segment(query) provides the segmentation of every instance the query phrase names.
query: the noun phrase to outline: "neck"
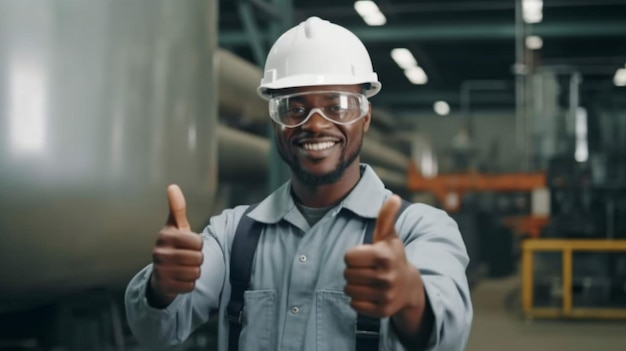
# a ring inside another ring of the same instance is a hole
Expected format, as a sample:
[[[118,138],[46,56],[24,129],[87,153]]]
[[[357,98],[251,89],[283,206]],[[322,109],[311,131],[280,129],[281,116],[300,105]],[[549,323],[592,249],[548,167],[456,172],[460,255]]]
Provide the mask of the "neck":
[[[315,208],[333,206],[345,198],[358,182],[360,178],[360,164],[358,158],[346,169],[340,179],[336,182],[331,184],[317,185],[312,185],[304,183],[292,175],[292,188],[295,196],[302,205]]]

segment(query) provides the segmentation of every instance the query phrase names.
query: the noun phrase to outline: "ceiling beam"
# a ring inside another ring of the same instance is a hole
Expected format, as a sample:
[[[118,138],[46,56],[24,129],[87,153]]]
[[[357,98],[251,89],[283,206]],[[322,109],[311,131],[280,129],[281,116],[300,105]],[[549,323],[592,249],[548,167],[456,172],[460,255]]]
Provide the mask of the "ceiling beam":
[[[419,41],[464,40],[511,40],[515,38],[515,28],[514,23],[509,23],[440,24],[426,25],[398,25],[378,27],[372,27],[362,26],[349,28],[362,40],[366,42],[393,42],[413,40]],[[532,27],[532,32],[544,38],[553,38],[574,37],[578,38],[591,37],[613,37],[626,35],[626,21],[587,21],[585,22],[571,22],[541,23]],[[222,31],[219,35],[220,45],[229,46],[248,45],[248,38],[244,31]],[[268,42],[272,38],[265,37]]]
[[[461,92],[441,91],[416,91],[414,92],[389,92],[381,93],[371,99],[373,106],[378,106],[385,105],[389,106],[406,105],[423,105],[432,107],[433,103],[439,100],[445,101],[452,106],[460,106],[461,100]],[[481,91],[473,92],[469,101],[470,109],[475,104],[484,104],[505,105],[514,104],[515,100],[515,96],[512,90],[506,91]]]
[[[417,3],[396,3],[385,6],[383,10],[383,14],[403,14],[448,12],[504,11],[508,10],[513,11],[515,8],[515,1],[474,0],[442,1],[434,0],[430,2],[420,1]],[[353,17],[355,13],[353,6],[337,5],[336,6],[312,7],[300,8],[297,12],[297,17],[305,19],[312,14],[322,17]],[[625,6],[624,0],[550,0],[543,4],[544,8],[598,7],[605,6]]]

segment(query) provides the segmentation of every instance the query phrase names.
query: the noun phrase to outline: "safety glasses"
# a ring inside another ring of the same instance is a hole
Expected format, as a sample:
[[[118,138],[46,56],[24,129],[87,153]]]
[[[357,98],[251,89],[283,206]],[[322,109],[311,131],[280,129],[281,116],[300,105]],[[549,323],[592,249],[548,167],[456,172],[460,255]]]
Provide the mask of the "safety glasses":
[[[338,91],[315,91],[310,92],[291,94],[272,97],[269,101],[269,113],[271,118],[276,122],[284,127],[293,128],[303,125],[310,119],[313,114],[317,113],[327,120],[340,125],[347,125],[353,123],[362,118],[368,113],[369,107],[369,103],[366,97],[362,94],[353,93]]]

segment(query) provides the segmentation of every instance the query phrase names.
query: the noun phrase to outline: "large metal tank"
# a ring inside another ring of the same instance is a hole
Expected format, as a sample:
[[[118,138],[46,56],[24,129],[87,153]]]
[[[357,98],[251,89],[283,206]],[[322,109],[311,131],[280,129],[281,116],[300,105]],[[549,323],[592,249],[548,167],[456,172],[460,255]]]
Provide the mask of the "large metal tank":
[[[124,286],[132,275],[150,259],[150,250],[167,214],[166,185],[173,182],[180,184],[186,196],[190,221],[196,230],[209,216],[216,186],[217,136],[216,80],[212,68],[217,36],[217,2],[210,0],[182,1],[158,0],[143,1],[3,0],[0,4],[0,310],[21,300],[44,297],[51,298],[60,293],[103,286]]]

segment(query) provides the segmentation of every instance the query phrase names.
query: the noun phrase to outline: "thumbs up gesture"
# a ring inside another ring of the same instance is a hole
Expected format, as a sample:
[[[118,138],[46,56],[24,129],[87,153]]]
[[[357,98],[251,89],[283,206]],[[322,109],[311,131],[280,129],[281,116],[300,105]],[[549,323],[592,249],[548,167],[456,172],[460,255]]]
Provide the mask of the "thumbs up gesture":
[[[346,281],[345,292],[351,299],[351,305],[354,310],[365,315],[377,318],[381,318],[393,316],[404,310],[423,309],[425,299],[422,281],[418,270],[407,260],[403,243],[395,230],[395,220],[402,200],[396,195],[392,195],[383,205],[378,215],[374,232],[373,244],[359,246],[348,251],[345,256],[346,267],[344,274]]]
[[[178,294],[192,291],[195,287],[195,282],[200,276],[200,267],[203,261],[202,247],[203,241],[199,235],[192,232],[186,215],[186,208],[185,199],[181,190],[177,185],[170,185],[167,190],[169,206],[169,216],[166,224],[160,232],[152,252],[153,264],[153,269],[150,281],[150,288],[147,292],[148,302],[155,307],[164,307],[170,304]]]

